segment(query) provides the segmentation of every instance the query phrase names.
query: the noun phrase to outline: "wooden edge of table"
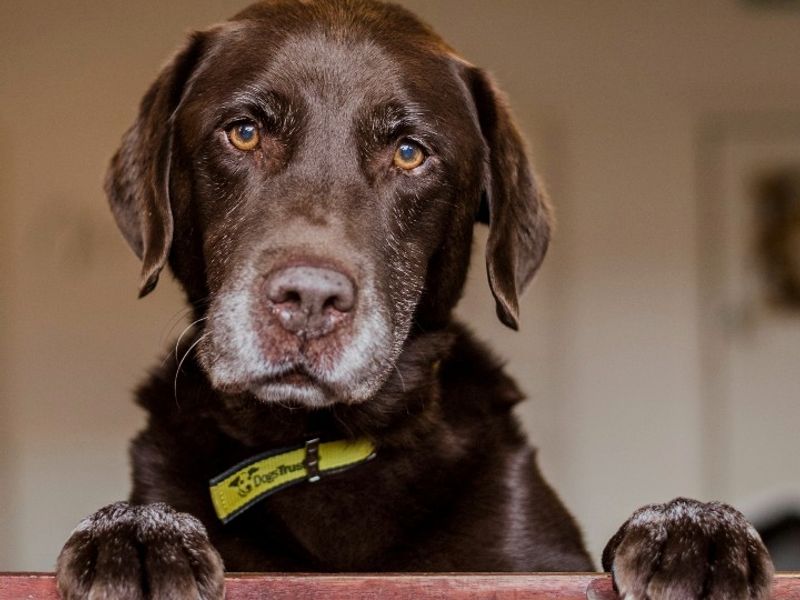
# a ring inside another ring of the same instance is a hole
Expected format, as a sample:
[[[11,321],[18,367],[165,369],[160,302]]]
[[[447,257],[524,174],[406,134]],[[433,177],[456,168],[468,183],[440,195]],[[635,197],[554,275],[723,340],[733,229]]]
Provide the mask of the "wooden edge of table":
[[[272,600],[365,600],[369,599],[396,600],[411,598],[415,600],[452,599],[457,600],[490,598],[500,600],[616,600],[608,573],[518,573],[352,574],[284,574],[231,573],[226,575],[226,600],[253,600],[266,598]],[[59,599],[53,573],[0,573],[0,600],[55,600]],[[781,573],[776,576],[772,594],[772,600],[800,600],[800,573]]]

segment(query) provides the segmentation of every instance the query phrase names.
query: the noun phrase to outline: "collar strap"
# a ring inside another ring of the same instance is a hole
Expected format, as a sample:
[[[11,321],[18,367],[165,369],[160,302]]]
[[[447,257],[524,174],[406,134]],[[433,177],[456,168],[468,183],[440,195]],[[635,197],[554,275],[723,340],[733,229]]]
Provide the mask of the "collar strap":
[[[376,455],[374,446],[368,439],[342,440],[323,442],[316,438],[297,446],[266,452],[245,460],[210,480],[209,486],[212,502],[217,516],[223,523],[227,523],[262,499],[285,488],[305,481],[316,482],[322,477],[347,470],[372,459]]]

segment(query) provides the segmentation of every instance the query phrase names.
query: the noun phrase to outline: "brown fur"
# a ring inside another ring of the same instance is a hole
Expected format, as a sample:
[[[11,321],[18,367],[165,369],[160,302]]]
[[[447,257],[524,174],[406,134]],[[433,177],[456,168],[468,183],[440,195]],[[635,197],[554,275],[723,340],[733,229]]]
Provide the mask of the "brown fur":
[[[167,263],[184,288],[198,325],[138,392],[138,402],[148,413],[148,425],[132,443],[133,489],[130,501],[102,509],[74,532],[59,559],[59,586],[65,598],[84,598],[92,591],[120,598],[215,597],[221,592],[222,566],[237,571],[568,571],[592,568],[574,521],[538,472],[534,454],[511,411],[522,395],[497,362],[451,315],[464,284],[475,220],[488,222],[487,271],[500,320],[516,329],[519,296],[542,261],[549,241],[549,207],[529,166],[524,146],[503,99],[486,74],[459,58],[437,35],[401,8],[364,0],[274,0],[252,6],[227,23],[193,35],[154,83],[109,170],[107,190],[119,227],[142,262],[141,294],[150,293]],[[208,493],[208,480],[240,461],[264,451],[311,439],[368,437],[377,447],[377,458],[349,471],[292,487],[263,500],[226,525],[216,520]],[[262,298],[264,277],[296,264],[334,269],[354,285],[359,301],[333,331],[313,336],[282,327],[272,304]],[[263,127],[263,142],[250,154],[233,151],[224,133],[243,114]],[[428,151],[428,161],[412,174],[391,168],[391,155],[399,139],[417,139]],[[745,541],[760,570],[751,580],[760,594],[769,568],[741,522],[733,520],[728,531]],[[608,568],[618,548],[626,549],[625,528],[609,548]],[[344,362],[349,347],[363,343],[369,349]],[[707,521],[721,522],[722,509],[715,507]],[[652,527],[669,528],[672,512]],[[297,386],[276,387],[289,374]],[[167,550],[174,563],[155,560]],[[654,572],[650,563],[634,573]]]

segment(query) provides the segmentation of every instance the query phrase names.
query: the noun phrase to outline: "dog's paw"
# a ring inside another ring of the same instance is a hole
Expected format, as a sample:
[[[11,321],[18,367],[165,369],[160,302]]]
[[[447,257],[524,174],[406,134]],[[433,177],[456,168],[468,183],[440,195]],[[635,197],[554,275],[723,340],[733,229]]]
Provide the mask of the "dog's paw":
[[[612,572],[615,586],[622,597],[628,600],[697,599],[746,599],[759,600],[768,598],[774,570],[770,557],[758,534],[740,512],[727,505],[715,502],[707,503],[679,498],[668,503],[650,505],[636,511],[609,542],[603,553],[603,568]]]
[[[66,543],[59,556],[57,566],[58,587],[63,600],[184,600],[216,600],[224,597],[224,572],[221,558],[209,541],[203,525],[191,515],[177,512],[165,504],[133,505],[121,502],[107,506],[81,522]]]

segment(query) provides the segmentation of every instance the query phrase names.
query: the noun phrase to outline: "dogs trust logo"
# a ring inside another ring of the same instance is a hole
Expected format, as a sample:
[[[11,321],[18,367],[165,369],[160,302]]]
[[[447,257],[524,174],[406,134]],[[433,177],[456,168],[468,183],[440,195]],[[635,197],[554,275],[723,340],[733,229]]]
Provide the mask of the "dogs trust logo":
[[[295,463],[297,464],[280,465],[268,472],[264,473],[260,473],[260,466],[255,466],[251,467],[244,473],[239,474],[229,483],[229,487],[237,489],[238,495],[243,498],[246,497],[262,486],[270,484],[280,477],[304,469],[303,463]]]

